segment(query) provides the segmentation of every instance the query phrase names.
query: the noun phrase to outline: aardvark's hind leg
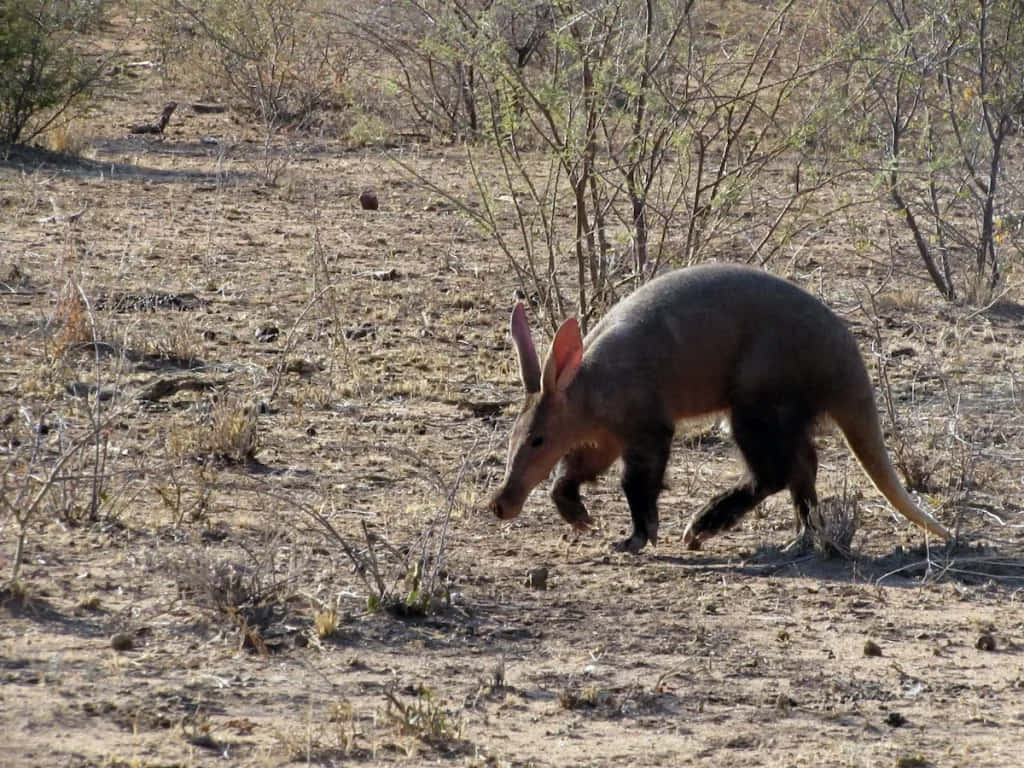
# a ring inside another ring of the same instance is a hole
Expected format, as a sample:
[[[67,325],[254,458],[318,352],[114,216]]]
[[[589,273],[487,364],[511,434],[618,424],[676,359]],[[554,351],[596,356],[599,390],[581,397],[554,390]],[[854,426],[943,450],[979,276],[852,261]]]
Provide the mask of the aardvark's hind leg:
[[[750,406],[734,406],[731,416],[732,431],[749,471],[748,477],[729,490],[715,497],[692,518],[684,534],[684,544],[691,549],[699,549],[703,542],[720,532],[734,527],[747,512],[768,496],[790,485],[799,517],[804,521],[810,505],[816,503],[814,484],[818,461],[809,435],[814,416],[799,406],[781,406],[756,403]]]

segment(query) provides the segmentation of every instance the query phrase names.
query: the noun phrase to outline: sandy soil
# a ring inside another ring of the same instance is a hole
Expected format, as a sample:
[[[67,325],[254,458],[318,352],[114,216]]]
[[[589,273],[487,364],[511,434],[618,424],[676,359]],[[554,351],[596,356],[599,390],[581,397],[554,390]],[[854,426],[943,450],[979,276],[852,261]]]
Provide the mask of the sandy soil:
[[[86,123],[81,158],[18,150],[0,164],[0,411],[6,498],[19,505],[64,454],[69,456],[28,525],[20,591],[5,592],[0,627],[0,765],[131,766],[342,764],[546,766],[1017,766],[1024,751],[1024,422],[1020,403],[1024,318],[1019,292],[988,313],[940,303],[910,255],[895,270],[858,261],[837,232],[779,270],[843,311],[867,353],[875,343],[871,320],[855,308],[865,287],[880,291],[881,336],[902,433],[929,477],[924,501],[962,535],[958,548],[933,548],[878,498],[835,434],[823,435],[819,494],[862,510],[850,557],[783,550],[793,531],[784,493],[697,554],[683,550],[681,534],[689,515],[740,472],[728,439],[711,423],[681,430],[662,501],[662,541],[636,557],[609,553],[609,544],[627,533],[628,513],[614,471],[587,493],[598,529],[574,538],[539,489],[520,518],[503,525],[478,509],[503,472],[505,436],[520,393],[505,322],[515,283],[504,257],[438,195],[414,183],[387,153],[297,138],[276,188],[260,183],[261,147],[229,114],[199,115],[181,106],[163,140],[127,135],[126,125],[155,116],[170,94],[156,89],[146,103]],[[397,151],[423,175],[456,194],[469,194],[460,149],[408,144]],[[416,587],[430,608],[423,617],[367,607],[374,592],[370,553],[389,593],[401,601]],[[259,445],[250,461],[229,461],[215,438],[247,436],[231,419],[254,426]],[[19,528],[8,512],[0,527],[0,568],[7,579]],[[96,513],[88,511],[98,443],[105,466]],[[357,196],[374,187],[381,210],[362,211]],[[417,578],[411,568],[425,551],[429,568]]]

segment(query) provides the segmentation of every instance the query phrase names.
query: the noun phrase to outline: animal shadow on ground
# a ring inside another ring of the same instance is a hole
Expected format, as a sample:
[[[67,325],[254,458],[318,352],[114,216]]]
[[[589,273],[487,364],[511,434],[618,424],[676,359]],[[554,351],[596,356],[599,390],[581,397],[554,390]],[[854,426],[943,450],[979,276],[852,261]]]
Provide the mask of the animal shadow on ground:
[[[12,146],[0,146],[0,168],[13,168],[31,173],[48,170],[72,177],[103,177],[139,180],[149,182],[186,182],[212,184],[222,182],[227,178],[237,181],[244,181],[251,177],[249,173],[233,171],[229,174],[203,171],[156,168],[118,161],[100,162],[74,155],[46,150],[41,148],[16,145]],[[185,147],[181,154],[196,154],[195,150]],[[171,151],[165,148],[165,154]]]
[[[900,546],[885,554],[862,554],[855,551],[840,555],[815,549],[793,552],[780,547],[763,545],[742,559],[729,556],[700,555],[696,556],[652,555],[657,562],[693,571],[724,571],[738,575],[801,578],[840,583],[868,583],[896,587],[912,587],[924,582],[950,581],[965,584],[977,584],[992,581],[1015,587],[1024,586],[1024,556],[1017,552],[1009,553],[990,546],[953,543],[937,547],[918,546],[910,550]]]

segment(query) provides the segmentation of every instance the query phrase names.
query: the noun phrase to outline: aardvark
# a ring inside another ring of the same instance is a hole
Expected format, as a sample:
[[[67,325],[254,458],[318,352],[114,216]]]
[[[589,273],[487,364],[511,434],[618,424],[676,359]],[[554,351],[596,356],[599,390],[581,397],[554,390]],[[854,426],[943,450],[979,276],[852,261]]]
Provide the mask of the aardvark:
[[[810,508],[818,503],[815,484],[818,465],[812,430],[824,415],[835,421],[871,481],[900,513],[924,529],[947,539],[951,535],[941,523],[916,505],[899,480],[886,451],[869,378],[854,339],[838,316],[813,296],[785,280],[751,267],[717,264],[675,270],[653,280],[613,307],[583,340],[576,319],[566,320],[557,331],[542,367],[533,344],[522,303],[512,310],[511,330],[527,395],[510,437],[505,479],[488,506],[502,520],[517,516],[530,492],[558,465],[551,496],[561,516],[577,529],[586,529],[592,521],[580,496],[580,484],[593,480],[621,456],[623,463],[622,486],[632,515],[633,533],[614,548],[635,553],[658,536],[657,504],[677,420],[724,411],[750,474],[735,486],[712,499],[692,517],[683,536],[684,545],[696,550],[709,538],[736,525],[742,516],[766,497],[788,487],[802,530],[808,524]]]

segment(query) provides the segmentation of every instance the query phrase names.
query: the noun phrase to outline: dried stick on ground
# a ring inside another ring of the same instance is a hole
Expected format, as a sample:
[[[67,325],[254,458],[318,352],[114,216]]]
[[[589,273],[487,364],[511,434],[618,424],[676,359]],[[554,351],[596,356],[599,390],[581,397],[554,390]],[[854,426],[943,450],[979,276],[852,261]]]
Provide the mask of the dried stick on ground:
[[[130,127],[131,134],[156,134],[162,136],[172,114],[177,106],[177,102],[170,102],[164,108],[159,119],[156,123],[147,123],[134,125]]]

